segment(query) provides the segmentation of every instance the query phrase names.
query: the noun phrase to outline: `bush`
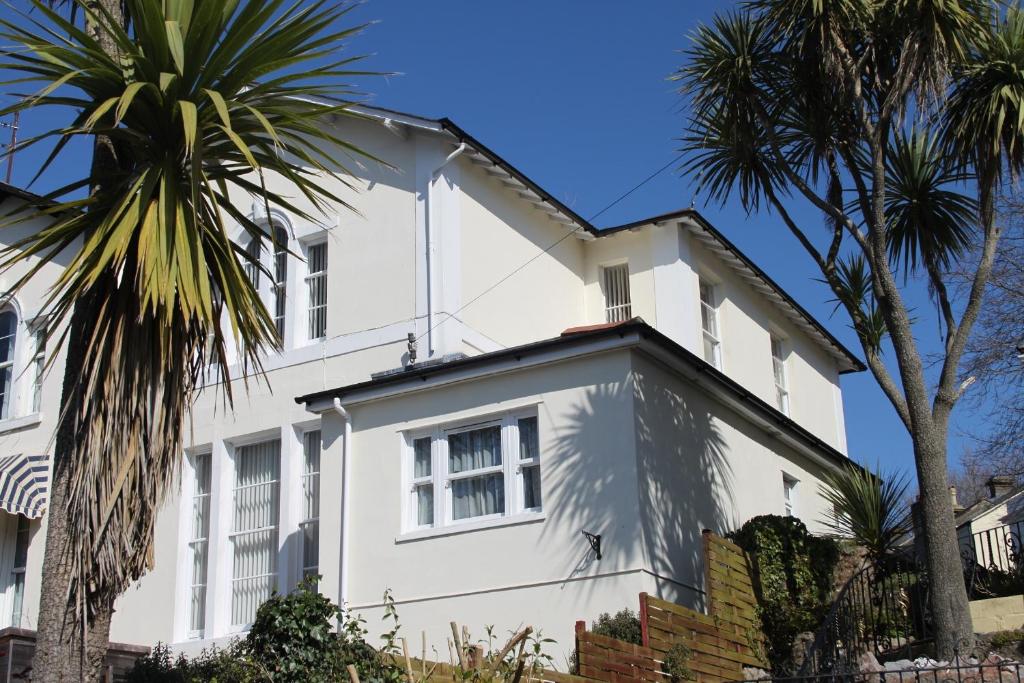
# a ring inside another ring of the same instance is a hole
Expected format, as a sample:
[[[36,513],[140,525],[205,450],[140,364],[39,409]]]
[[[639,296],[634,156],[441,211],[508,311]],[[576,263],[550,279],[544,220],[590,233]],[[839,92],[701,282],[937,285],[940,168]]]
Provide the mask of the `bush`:
[[[689,667],[689,662],[692,656],[692,652],[690,648],[683,644],[675,644],[667,652],[662,666],[663,670],[671,683],[680,683],[683,681],[694,680],[695,676]]]
[[[138,659],[126,679],[127,683],[249,683],[268,680],[277,683],[331,683],[348,680],[347,665],[355,665],[361,681],[391,683],[402,680],[403,672],[392,658],[366,642],[362,619],[347,614],[315,590],[318,577],[305,580],[289,595],[274,595],[260,606],[250,632],[243,641],[235,641],[228,648],[204,650],[198,657],[190,659],[181,654],[174,658],[166,645],[158,644],[148,656]],[[389,594],[385,594],[386,613],[396,621],[389,643],[392,648],[398,621]],[[339,618],[343,620],[340,632],[333,632],[333,624]]]
[[[839,546],[836,540],[812,536],[801,521],[794,517],[766,515],[751,519],[728,537],[752,555],[755,591],[758,603],[758,614],[765,637],[768,660],[776,673],[787,673],[791,662],[793,644],[798,633],[816,630],[828,609],[832,597],[833,573],[839,558]]]
[[[639,616],[627,607],[612,616],[608,613],[602,613],[592,625],[591,631],[596,634],[620,640],[625,642],[639,645],[642,644],[642,631]]]

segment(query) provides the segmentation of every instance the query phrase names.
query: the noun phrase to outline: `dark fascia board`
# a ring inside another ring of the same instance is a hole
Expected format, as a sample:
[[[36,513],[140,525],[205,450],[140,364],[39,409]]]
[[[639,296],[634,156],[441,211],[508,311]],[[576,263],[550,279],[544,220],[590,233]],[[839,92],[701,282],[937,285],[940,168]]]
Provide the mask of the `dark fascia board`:
[[[867,369],[863,362],[850,350],[830,333],[820,322],[794,299],[789,294],[730,241],[701,214],[694,209],[682,209],[676,211],[605,229],[599,232],[600,237],[612,235],[619,232],[632,230],[655,224],[674,220],[689,219],[697,223],[710,234],[777,294],[782,298],[813,327],[836,349],[850,362],[851,368],[840,370],[840,374],[865,371]]]
[[[47,201],[43,197],[23,189],[4,182],[0,182],[0,198],[15,197],[34,204],[38,204]]]
[[[517,360],[553,350],[568,350],[588,343],[636,333],[645,341],[655,345],[704,375],[721,389],[727,392],[777,426],[780,432],[784,432],[817,451],[838,466],[849,463],[860,468],[856,463],[705,361],[641,320],[637,318],[615,326],[566,335],[497,351],[459,359],[442,364],[420,367],[413,367],[402,372],[338,388],[320,391],[296,397],[296,403],[308,406],[313,403],[337,399],[341,400],[365,390],[410,384],[412,389],[420,385],[428,379],[475,367],[485,368],[512,359]]]

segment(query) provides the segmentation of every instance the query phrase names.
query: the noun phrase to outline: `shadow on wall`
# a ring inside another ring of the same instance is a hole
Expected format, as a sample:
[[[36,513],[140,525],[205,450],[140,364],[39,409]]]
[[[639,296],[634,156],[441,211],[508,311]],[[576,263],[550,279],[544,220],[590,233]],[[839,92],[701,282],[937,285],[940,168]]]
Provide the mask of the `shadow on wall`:
[[[551,423],[560,426],[554,438],[550,469],[545,474],[545,496],[552,501],[551,514],[560,516],[557,524],[546,526],[545,534],[556,528],[601,534],[603,560],[600,564],[586,540],[580,534],[578,560],[565,579],[642,567],[655,577],[658,597],[700,608],[703,590],[702,529],[721,531],[729,524],[728,511],[731,506],[732,473],[725,455],[725,442],[708,409],[709,401],[695,389],[693,401],[682,395],[683,386],[657,370],[647,374],[634,371],[626,382],[598,385],[588,390],[583,400]],[[623,606],[635,607],[635,595],[623,595]],[[585,582],[585,591],[595,591],[598,582]]]

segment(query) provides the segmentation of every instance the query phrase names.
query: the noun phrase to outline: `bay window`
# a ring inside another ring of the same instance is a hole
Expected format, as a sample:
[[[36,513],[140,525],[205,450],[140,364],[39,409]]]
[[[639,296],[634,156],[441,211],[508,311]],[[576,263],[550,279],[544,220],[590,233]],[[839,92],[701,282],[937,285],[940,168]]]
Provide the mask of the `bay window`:
[[[413,530],[507,517],[542,511],[539,436],[536,415],[508,414],[470,424],[443,426],[407,435],[407,471],[408,510],[405,529]]]

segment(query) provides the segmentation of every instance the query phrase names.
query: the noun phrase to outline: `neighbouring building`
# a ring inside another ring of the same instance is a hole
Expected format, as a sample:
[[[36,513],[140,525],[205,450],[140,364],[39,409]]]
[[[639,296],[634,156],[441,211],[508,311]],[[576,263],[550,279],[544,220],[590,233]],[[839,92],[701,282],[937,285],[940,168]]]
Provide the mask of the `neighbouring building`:
[[[266,360],[267,378],[236,389],[235,412],[227,412],[217,391],[218,367],[196,403],[180,484],[157,521],[155,568],[119,600],[111,640],[147,646],[161,640],[188,651],[244,633],[258,606],[273,590],[287,591],[305,575],[321,574],[321,592],[363,614],[375,630],[386,588],[395,598],[405,634],[417,641],[422,629],[441,653],[452,619],[481,635],[488,624],[499,634],[528,622],[571,650],[573,622],[633,604],[640,590],[698,608],[702,603],[701,529],[726,532],[759,513],[791,514],[818,530],[825,505],[818,491],[821,474],[847,462],[840,374],[864,370],[857,358],[696,211],[683,210],[600,231],[452,122],[363,107],[364,118],[324,122],[388,164],[355,163],[339,151],[339,163],[353,170],[352,188],[335,188],[359,213],[343,209],[316,225],[239,195],[237,204],[279,235],[283,250],[261,253],[273,277],[255,276],[284,339],[284,351]],[[42,514],[46,460],[28,460],[51,453],[63,359],[45,376],[38,372],[46,341],[34,332],[33,317],[63,262],[56,262],[0,310],[0,456],[0,475],[16,466],[36,467],[36,508],[0,514],[1,626],[35,627],[45,519]],[[0,236],[8,245],[36,224]],[[5,207],[25,197],[7,187]]]

